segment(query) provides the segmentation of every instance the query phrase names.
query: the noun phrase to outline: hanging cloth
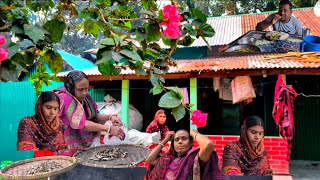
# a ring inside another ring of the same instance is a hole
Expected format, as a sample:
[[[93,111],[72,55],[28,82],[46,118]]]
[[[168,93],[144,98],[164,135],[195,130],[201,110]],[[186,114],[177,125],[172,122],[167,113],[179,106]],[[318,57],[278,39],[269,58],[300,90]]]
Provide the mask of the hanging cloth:
[[[292,142],[294,135],[294,118],[293,114],[294,106],[294,100],[297,96],[297,94],[291,85],[285,85],[284,81],[281,75],[278,75],[278,78],[275,90],[275,100],[273,108],[273,113],[272,113],[274,120],[279,127],[280,133],[283,138],[287,139],[288,143],[288,149],[287,159],[289,162],[292,146]]]

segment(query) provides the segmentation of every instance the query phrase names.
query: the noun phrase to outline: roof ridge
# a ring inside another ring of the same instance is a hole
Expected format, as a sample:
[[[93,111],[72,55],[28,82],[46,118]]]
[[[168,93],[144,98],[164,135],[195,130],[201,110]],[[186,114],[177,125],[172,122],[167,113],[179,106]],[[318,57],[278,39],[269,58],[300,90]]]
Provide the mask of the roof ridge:
[[[221,18],[236,17],[241,16],[252,15],[265,14],[277,12],[277,10],[273,11],[266,11],[258,13],[254,13],[240,14],[233,15],[221,16],[209,16],[207,17],[208,19]],[[294,11],[310,10],[313,10],[313,7],[304,7],[302,8],[297,8],[291,9]]]

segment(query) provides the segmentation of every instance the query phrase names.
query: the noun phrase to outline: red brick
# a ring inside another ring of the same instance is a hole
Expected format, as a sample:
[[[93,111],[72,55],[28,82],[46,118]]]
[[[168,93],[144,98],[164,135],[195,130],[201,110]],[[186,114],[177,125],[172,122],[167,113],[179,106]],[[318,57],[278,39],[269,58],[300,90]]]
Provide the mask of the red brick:
[[[237,136],[223,136],[223,140],[228,141],[234,141],[239,140],[239,137]]]
[[[222,136],[209,136],[207,137],[211,140],[222,140]]]
[[[265,141],[264,146],[279,146],[280,144],[281,143],[270,142],[266,142]]]
[[[224,146],[223,147],[228,143],[230,142],[228,141],[215,141],[215,144],[220,145]]]
[[[264,147],[266,151],[270,151],[271,149],[271,147],[270,146],[266,146]]]
[[[280,155],[280,152],[279,151],[275,151],[269,150],[271,151],[267,151],[267,155],[269,156],[274,155]]]
[[[287,142],[283,142],[279,144],[281,145],[279,146],[286,146],[286,148],[288,143]]]
[[[271,141],[274,142],[280,142],[278,143],[283,142],[284,142],[286,141],[282,138],[271,138]]]
[[[269,160],[269,162],[270,166],[275,165],[280,165],[280,161],[276,160]]]
[[[264,138],[264,142],[271,142],[271,138]]]
[[[286,160],[287,157],[285,156],[274,156],[276,155],[270,157],[272,158],[270,159],[275,160]]]
[[[286,151],[287,149],[287,147],[272,147],[272,150],[282,151]]]

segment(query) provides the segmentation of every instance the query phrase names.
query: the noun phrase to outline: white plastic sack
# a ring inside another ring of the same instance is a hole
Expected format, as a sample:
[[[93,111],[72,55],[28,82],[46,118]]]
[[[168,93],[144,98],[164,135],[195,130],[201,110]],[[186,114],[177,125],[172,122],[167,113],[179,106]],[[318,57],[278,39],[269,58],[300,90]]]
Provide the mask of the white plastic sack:
[[[147,146],[153,144],[158,144],[160,142],[160,138],[161,138],[160,132],[148,133],[141,132],[137,130],[133,129],[132,129],[128,131],[129,137],[130,142],[134,144],[135,145],[142,145],[146,147]]]
[[[125,135],[125,139],[124,140],[120,140],[119,137],[115,136],[112,136],[109,140],[109,133],[105,133],[104,138],[104,144],[107,145],[112,145],[127,144],[132,144],[132,142],[130,142],[129,137],[128,131],[126,127],[123,125],[122,127],[121,125],[121,129],[124,131]]]
[[[120,119],[122,115],[122,110],[121,101],[117,101],[111,96],[106,94],[105,99],[106,102],[99,102],[97,103],[99,112],[102,114],[117,114],[117,115]],[[128,129],[136,129],[140,131],[142,130],[143,124],[143,117],[142,115],[133,105],[129,104],[129,112],[128,116],[129,120]]]

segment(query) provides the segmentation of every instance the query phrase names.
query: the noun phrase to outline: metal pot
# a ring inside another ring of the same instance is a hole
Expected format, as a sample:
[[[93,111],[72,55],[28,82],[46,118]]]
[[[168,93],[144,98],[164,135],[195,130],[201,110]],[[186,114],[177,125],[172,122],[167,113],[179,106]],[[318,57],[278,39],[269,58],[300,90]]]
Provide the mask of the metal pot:
[[[236,42],[239,44],[253,44],[253,46],[256,42],[256,39],[251,37],[244,37],[240,39]]]
[[[248,52],[246,53],[255,52],[261,52],[261,49],[257,46],[250,44],[244,44],[240,45],[236,45],[231,47],[224,51],[227,52]]]

